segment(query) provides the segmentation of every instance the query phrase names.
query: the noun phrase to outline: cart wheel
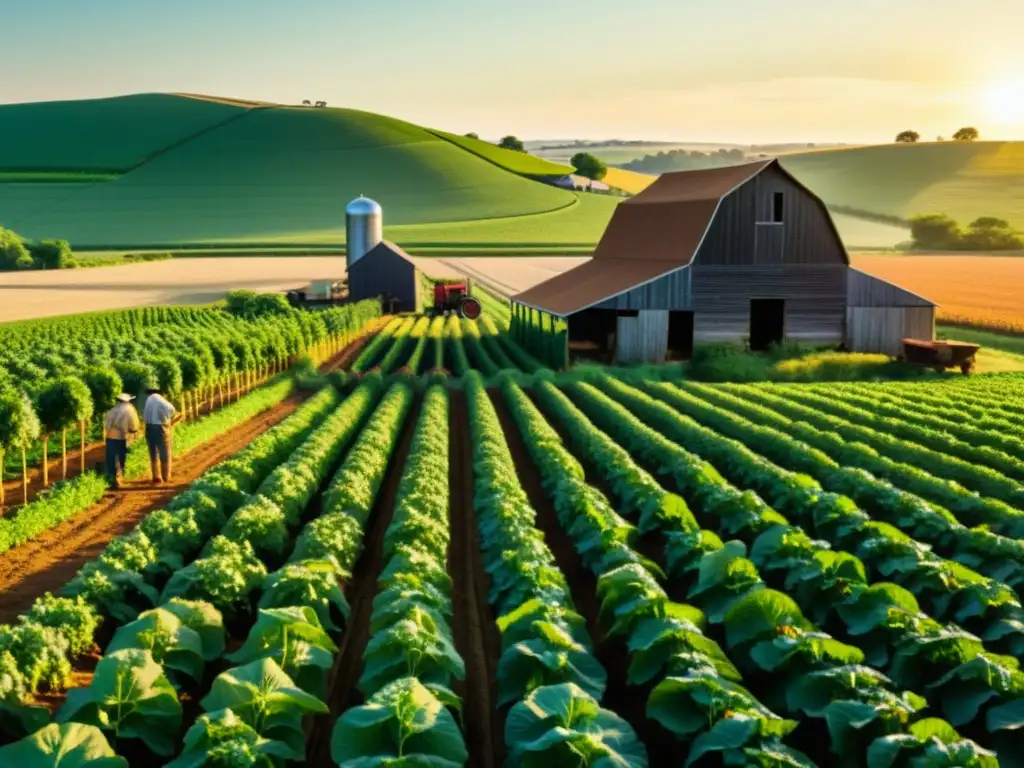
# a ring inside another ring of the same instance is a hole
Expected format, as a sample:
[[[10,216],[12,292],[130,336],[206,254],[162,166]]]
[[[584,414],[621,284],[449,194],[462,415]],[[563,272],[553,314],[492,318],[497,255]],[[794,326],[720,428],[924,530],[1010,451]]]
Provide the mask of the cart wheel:
[[[972,357],[962,363],[960,367],[961,371],[964,376],[969,376],[973,371],[975,367],[976,363],[975,359],[976,358]]]

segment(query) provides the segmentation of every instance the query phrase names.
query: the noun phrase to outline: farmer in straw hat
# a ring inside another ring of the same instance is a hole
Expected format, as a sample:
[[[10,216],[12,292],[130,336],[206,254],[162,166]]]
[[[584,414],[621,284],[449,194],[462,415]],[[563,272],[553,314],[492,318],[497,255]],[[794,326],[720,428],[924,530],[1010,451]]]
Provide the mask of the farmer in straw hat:
[[[152,479],[155,484],[171,481],[172,461],[172,427],[184,418],[171,403],[163,397],[158,383],[151,380],[147,386],[147,397],[143,412],[146,439],[148,446]]]
[[[124,392],[116,397],[118,402],[106,415],[104,424],[106,456],[106,473],[113,487],[118,489],[126,461],[129,441],[136,437],[140,429],[140,422],[138,414],[132,403],[134,397]]]

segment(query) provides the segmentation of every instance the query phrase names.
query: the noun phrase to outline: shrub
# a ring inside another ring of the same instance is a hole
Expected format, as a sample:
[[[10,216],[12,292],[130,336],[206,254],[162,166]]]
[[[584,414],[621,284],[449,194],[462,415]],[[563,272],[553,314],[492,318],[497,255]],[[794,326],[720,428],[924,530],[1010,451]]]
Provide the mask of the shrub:
[[[0,227],[0,269],[9,270],[29,269],[35,266],[32,257],[21,238],[14,232]]]
[[[770,362],[769,358],[746,352],[739,345],[727,343],[696,345],[688,369],[689,376],[700,381],[719,382],[741,382],[762,381],[767,378],[767,372]]]
[[[36,244],[29,247],[29,251],[37,266],[43,269],[56,269],[71,268],[74,264],[74,258],[70,244],[65,240],[43,240]]]

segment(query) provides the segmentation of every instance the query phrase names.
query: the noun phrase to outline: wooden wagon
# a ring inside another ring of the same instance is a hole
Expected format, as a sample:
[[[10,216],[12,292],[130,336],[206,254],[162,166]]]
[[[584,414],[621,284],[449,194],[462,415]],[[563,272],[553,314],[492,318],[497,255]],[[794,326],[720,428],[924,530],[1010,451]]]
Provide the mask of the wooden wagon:
[[[969,375],[975,367],[975,356],[980,347],[979,345],[962,342],[938,340],[902,339],[904,361],[914,364],[931,367],[940,372],[952,368],[959,367],[963,375]]]

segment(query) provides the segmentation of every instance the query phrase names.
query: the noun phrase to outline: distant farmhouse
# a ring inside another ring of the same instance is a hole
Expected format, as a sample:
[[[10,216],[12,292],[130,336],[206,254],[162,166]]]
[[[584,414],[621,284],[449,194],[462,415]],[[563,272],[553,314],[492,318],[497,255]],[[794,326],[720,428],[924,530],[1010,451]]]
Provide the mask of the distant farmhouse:
[[[558,318],[568,321],[566,356],[589,356],[619,363],[650,362],[689,357],[695,342],[744,341],[755,351],[786,340],[823,345],[845,345],[849,350],[899,354],[903,337],[934,338],[935,303],[851,267],[849,257],[824,203],[773,160],[725,167],[664,174],[645,191],[619,204],[591,260],[511,298],[517,326],[552,323]]]

